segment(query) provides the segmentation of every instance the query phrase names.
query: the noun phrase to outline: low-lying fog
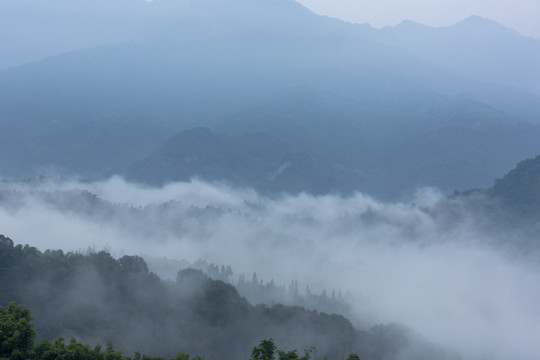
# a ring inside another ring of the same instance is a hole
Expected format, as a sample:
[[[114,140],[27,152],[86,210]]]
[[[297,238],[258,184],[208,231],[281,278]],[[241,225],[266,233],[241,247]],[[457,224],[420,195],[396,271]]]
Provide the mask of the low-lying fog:
[[[362,329],[377,323],[400,322],[426,338],[462,353],[466,359],[534,359],[540,354],[540,271],[534,262],[505,254],[495,246],[475,225],[482,220],[469,213],[458,222],[451,223],[431,214],[442,196],[434,189],[424,189],[417,192],[415,204],[385,204],[359,193],[349,197],[307,195],[266,197],[251,191],[197,181],[170,184],[162,188],[148,188],[113,178],[107,181],[94,183],[54,181],[20,183],[4,182],[0,184],[0,233],[10,237],[17,243],[27,243],[44,250],[50,247],[82,252],[89,247],[109,250],[114,255],[135,254],[172,259],[194,261],[200,258],[219,264],[231,265],[236,275],[257,272],[258,278],[284,284],[297,279],[302,290],[307,283],[312,290],[333,289],[352,292],[354,298],[355,324]],[[85,202],[77,190],[85,190],[98,196],[102,202],[85,192]]]

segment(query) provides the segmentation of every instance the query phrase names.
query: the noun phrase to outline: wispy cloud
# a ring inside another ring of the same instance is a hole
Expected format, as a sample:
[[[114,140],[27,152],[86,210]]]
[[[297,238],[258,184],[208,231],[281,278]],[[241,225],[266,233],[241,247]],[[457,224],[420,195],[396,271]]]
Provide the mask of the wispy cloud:
[[[536,265],[506,255],[489,244],[488,237],[476,225],[475,214],[462,215],[463,220],[451,226],[432,214],[441,196],[434,188],[418,191],[415,204],[382,203],[360,193],[347,197],[329,195],[316,197],[308,195],[265,197],[251,190],[236,189],[195,180],[188,183],[173,183],[160,188],[152,188],[130,183],[116,177],[104,182],[88,183],[50,181],[33,184],[2,184],[3,189],[17,191],[18,205],[9,205],[5,199],[0,205],[0,232],[11,237],[18,243],[28,243],[41,248],[62,248],[66,250],[82,250],[90,246],[110,249],[114,254],[133,253],[194,261],[200,257],[219,264],[230,264],[237,271],[247,274],[255,272],[265,280],[273,279],[279,284],[295,279],[317,291],[332,288],[351,291],[355,299],[356,324],[361,327],[383,322],[401,322],[434,341],[463,352],[469,358],[509,358],[532,359],[539,353],[540,317],[536,308],[540,300],[540,274]],[[80,206],[83,201],[76,189],[89,191],[106,202]],[[60,200],[64,191],[72,191],[66,199]],[[45,190],[55,195],[47,198],[42,195]]]

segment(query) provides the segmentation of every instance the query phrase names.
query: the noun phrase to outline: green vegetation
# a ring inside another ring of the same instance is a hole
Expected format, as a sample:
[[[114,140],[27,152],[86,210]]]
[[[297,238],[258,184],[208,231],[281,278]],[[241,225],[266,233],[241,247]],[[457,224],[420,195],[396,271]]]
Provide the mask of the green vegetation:
[[[51,360],[56,359],[73,360],[165,360],[164,358],[149,356],[136,352],[133,357],[126,356],[120,351],[115,349],[112,342],[108,340],[105,349],[99,344],[93,347],[78,341],[72,336],[67,345],[64,338],[60,337],[51,343],[47,338],[34,347],[34,340],[36,335],[29,308],[10,302],[6,310],[0,306],[0,360]],[[290,351],[279,350],[272,339],[261,341],[259,345],[253,348],[250,360],[275,360],[276,354],[279,360],[310,360],[313,349],[306,350],[303,357],[298,356],[296,350]],[[183,352],[179,352],[169,360],[189,360],[190,356]],[[347,360],[359,360],[358,355],[352,353]],[[202,360],[201,356],[194,356],[191,360]]]
[[[303,357],[299,357],[296,350],[288,351],[279,350],[274,343],[273,339],[266,339],[261,341],[259,345],[253,348],[250,360],[274,360],[278,355],[278,360],[308,360],[311,358],[311,354],[314,349],[305,350]]]
[[[10,302],[6,310],[0,306],[0,359],[5,360],[51,360],[55,359],[74,360],[162,360],[165,358],[142,355],[138,352],[135,353],[133,358],[123,355],[121,351],[115,350],[111,341],[107,341],[105,349],[98,344],[92,348],[90,345],[78,342],[73,336],[66,345],[65,338],[59,337],[51,343],[47,338],[34,347],[35,332],[29,309],[21,305],[17,305],[13,302]],[[179,352],[170,360],[188,360],[189,356],[183,352]],[[200,356],[194,356],[192,360],[200,360]]]
[[[6,310],[0,307],[0,359],[24,360],[28,358],[33,346],[33,342],[35,334],[29,310],[21,306],[16,306],[12,301]]]
[[[275,350],[273,354],[280,360],[317,358],[344,359],[351,353],[356,353],[363,359],[393,359],[408,348],[430,356],[418,354],[417,359],[453,359],[454,357],[437,347],[416,338],[405,328],[394,325],[378,325],[367,331],[357,331],[344,316],[322,313],[296,306],[272,305],[251,305],[232,285],[211,279],[200,270],[190,269],[179,271],[176,282],[165,282],[149,271],[144,260],[137,256],[123,256],[118,261],[105,251],[83,253],[65,253],[59,249],[42,252],[31,246],[16,245],[7,237],[0,235],[0,305],[9,309],[2,312],[2,321],[6,323],[2,328],[2,357],[8,359],[27,359],[29,352],[39,352],[40,359],[84,359],[83,355],[95,359],[124,359],[121,352],[154,354],[163,358],[185,359],[188,354],[199,354],[205,359],[240,359],[250,353],[250,345],[264,339],[273,339],[286,349],[309,349],[313,345],[317,346],[316,354],[310,349],[301,356],[295,351]],[[269,355],[270,343],[264,341],[253,354],[253,358]],[[29,311],[9,303],[13,300],[32,309],[34,320],[32,325]],[[112,341],[102,350],[99,346],[92,348],[87,344],[106,343],[107,339]],[[153,359],[136,353],[134,359]],[[34,336],[41,343],[33,347]],[[64,338],[78,339],[65,344]],[[58,339],[51,342],[45,339]]]
[[[211,279],[199,270],[190,269],[179,272],[177,282],[163,282],[155,275],[149,272],[143,259],[139,257],[123,257],[116,261],[108,252],[66,253],[59,250],[40,251],[31,246],[15,245],[11,239],[0,236],[0,305],[6,306],[11,300],[29,306],[34,314],[36,331],[40,339],[74,336],[86,343],[103,343],[109,338],[121,351],[139,351],[170,358],[180,349],[190,354],[200,354],[209,359],[236,359],[250,352],[249,344],[271,337],[288,348],[307,348],[314,343],[321,343],[319,350],[322,355],[339,351],[358,342],[358,334],[348,320],[341,316],[323,314],[298,307],[250,305],[231,285]]]

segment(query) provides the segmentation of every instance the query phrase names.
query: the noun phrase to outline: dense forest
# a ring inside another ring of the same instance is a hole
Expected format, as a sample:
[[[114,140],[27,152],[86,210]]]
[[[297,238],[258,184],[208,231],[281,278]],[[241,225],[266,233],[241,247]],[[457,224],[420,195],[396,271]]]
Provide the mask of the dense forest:
[[[185,260],[180,262],[166,259],[152,259],[152,268],[160,268],[166,275],[167,271],[163,271],[165,267],[178,266],[183,269],[190,268],[201,270],[212,279],[221,281],[232,284],[238,291],[240,295],[244,297],[252,304],[265,304],[270,305],[277,304],[281,304],[293,306],[300,306],[310,310],[315,310],[327,313],[334,313],[342,315],[348,318],[351,316],[351,309],[352,295],[347,291],[344,296],[342,291],[333,289],[329,292],[324,288],[319,295],[311,290],[308,283],[304,289],[300,289],[298,280],[293,280],[286,284],[279,285],[272,279],[268,281],[259,278],[255,271],[249,278],[243,273],[235,275],[231,265],[219,265],[200,259],[192,263]]]
[[[161,357],[154,357],[135,352],[133,357],[125,356],[121,351],[115,350],[111,341],[107,341],[105,350],[99,343],[93,347],[77,341],[73,336],[66,345],[65,338],[59,337],[51,343],[47,338],[35,346],[34,342],[36,334],[34,328],[33,320],[29,308],[10,302],[6,310],[0,305],[0,353],[0,359],[21,360],[45,360],[49,359],[84,360],[166,360]],[[259,345],[254,347],[251,354],[250,360],[274,360],[276,356],[280,360],[309,360],[314,348],[305,350],[303,356],[299,356],[296,350],[285,351],[278,349],[272,339],[264,339]],[[179,352],[169,360],[189,360],[190,356],[183,352]],[[355,360],[359,359],[357,354],[350,354],[346,359]],[[201,356],[195,355],[191,360],[202,360]]]
[[[477,227],[487,234],[496,247],[524,254],[528,254],[534,257],[540,250],[540,244],[537,239],[540,234],[540,197],[540,156],[520,162],[503,176],[495,180],[490,188],[473,189],[455,192],[441,201],[431,212],[436,218],[448,220],[448,226],[453,226],[474,214]]]
[[[38,339],[74,336],[86,343],[105,343],[108,339],[123,352],[141,352],[170,358],[180,351],[190,354],[198,354],[207,359],[239,359],[250,353],[251,347],[262,339],[273,339],[286,349],[308,349],[315,345],[317,358],[341,359],[355,352],[363,359],[396,359],[406,355],[422,359],[453,359],[454,355],[419,338],[407,328],[397,324],[379,325],[365,331],[357,331],[344,316],[326,314],[300,307],[253,305],[239,295],[232,285],[211,279],[200,270],[188,269],[179,271],[175,282],[163,281],[149,271],[143,258],[136,256],[124,256],[117,260],[106,252],[65,253],[60,250],[40,251],[30,246],[15,245],[9,237],[1,236],[0,241],[0,304],[7,307],[10,300],[25,305],[32,309]],[[62,346],[61,342],[55,341],[50,346]],[[72,347],[83,346],[74,341]]]

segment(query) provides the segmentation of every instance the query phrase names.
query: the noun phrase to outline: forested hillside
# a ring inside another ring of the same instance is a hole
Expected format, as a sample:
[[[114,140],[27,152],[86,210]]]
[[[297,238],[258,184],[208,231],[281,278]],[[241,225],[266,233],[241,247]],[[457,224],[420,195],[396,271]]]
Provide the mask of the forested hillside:
[[[490,195],[503,201],[504,206],[526,218],[539,219],[540,209],[540,155],[534,158],[525,160],[517,164],[517,166],[500,179],[496,180],[494,186],[488,190]]]
[[[251,305],[230,285],[210,279],[199,270],[187,269],[179,272],[175,283],[164,282],[148,271],[145,261],[138,256],[124,256],[117,261],[105,252],[81,254],[50,250],[43,253],[30,246],[14,245],[11,239],[1,236],[0,241],[0,303],[5,307],[11,300],[30,307],[35,321],[35,328],[39,339],[74,336],[86,343],[104,343],[109,339],[122,351],[132,353],[136,351],[170,358],[180,351],[203,356],[208,359],[239,359],[250,353],[250,347],[265,338],[272,338],[286,349],[306,349],[317,346],[317,358],[341,359],[351,352],[357,352],[365,359],[394,359],[403,353],[416,354],[418,359],[429,359],[436,355],[438,359],[454,358],[437,347],[421,341],[406,329],[395,325],[377,326],[368,331],[358,331],[342,316],[325,314],[298,307]]]
[[[524,222],[524,230],[540,220],[539,216],[540,206],[540,156],[524,160],[520,162],[512,169],[503,176],[495,180],[493,186],[488,188],[468,190],[461,193],[458,191],[450,198],[468,201],[470,205],[475,204],[484,210],[487,215],[494,215],[500,220],[519,222]]]
[[[540,165],[540,155],[534,158],[521,161],[512,169],[499,179],[495,179],[493,186],[487,188],[471,189],[460,191],[456,190],[453,194],[439,202],[430,212],[436,218],[445,223],[448,229],[473,217],[476,222],[476,227],[488,236],[483,240],[492,245],[494,249],[499,250],[503,249],[512,254],[526,257],[535,262],[540,250],[540,243],[538,239],[540,232],[538,225],[540,221]]]
[[[19,360],[71,359],[84,360],[166,360],[161,357],[149,356],[136,351],[133,357],[125,356],[121,351],[115,350],[112,342],[107,341],[105,350],[99,343],[92,348],[90,345],[79,342],[72,336],[68,343],[62,336],[51,342],[47,338],[38,344],[34,344],[35,336],[33,321],[29,308],[10,302],[6,310],[0,305],[0,327],[2,331],[0,335],[0,358],[4,359]],[[304,350],[304,355],[299,355],[296,350],[285,351],[277,348],[273,339],[266,339],[252,349],[250,360],[272,360],[276,358],[280,360],[309,360],[315,350],[314,347]],[[169,360],[189,360],[190,356],[184,352],[179,352]],[[358,360],[358,354],[350,354],[346,360]],[[191,356],[192,360],[203,360],[199,355]]]

